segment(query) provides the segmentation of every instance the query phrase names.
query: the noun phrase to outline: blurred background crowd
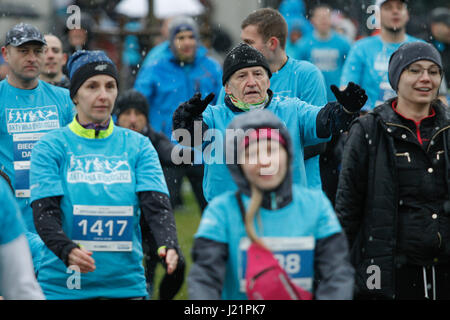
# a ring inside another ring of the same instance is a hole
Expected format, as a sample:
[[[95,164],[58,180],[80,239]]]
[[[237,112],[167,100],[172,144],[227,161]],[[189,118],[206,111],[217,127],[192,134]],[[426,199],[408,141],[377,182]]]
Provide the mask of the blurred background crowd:
[[[78,49],[103,49],[118,67],[121,79],[121,91],[132,87],[138,70],[150,49],[168,38],[167,23],[171,17],[183,14],[192,16],[199,25],[202,42],[209,50],[209,55],[221,62],[228,51],[240,41],[240,22],[253,10],[264,7],[277,8],[287,20],[289,29],[289,41],[286,49],[289,54],[289,46],[312,32],[313,28],[310,19],[310,9],[319,4],[325,4],[333,8],[331,19],[332,28],[346,36],[351,43],[361,38],[375,34],[380,30],[376,28],[376,12],[374,8],[375,0],[359,0],[355,1],[333,0],[229,0],[225,1],[215,0],[55,0],[41,0],[32,2],[25,0],[0,0],[0,30],[7,30],[18,22],[25,22],[35,25],[44,33],[51,33],[62,39],[63,51],[69,55]],[[433,20],[439,12],[434,9],[450,8],[448,0],[433,0],[431,1],[409,1],[408,5],[411,18],[407,26],[407,33],[427,41],[433,40],[432,27]],[[77,12],[72,5],[77,5],[81,14],[81,28],[70,30],[68,26]],[[447,25],[447,32],[439,42],[450,44],[450,26]],[[0,80],[6,76],[6,68],[0,56]],[[5,35],[1,34],[2,42]]]

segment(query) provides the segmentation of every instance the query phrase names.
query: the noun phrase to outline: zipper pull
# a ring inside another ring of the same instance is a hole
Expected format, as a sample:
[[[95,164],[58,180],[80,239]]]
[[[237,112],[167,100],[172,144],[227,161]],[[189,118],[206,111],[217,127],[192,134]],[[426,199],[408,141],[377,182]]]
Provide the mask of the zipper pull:
[[[407,160],[410,164],[411,160],[409,152],[405,152],[403,153],[396,153],[396,156],[403,156],[407,157]]]
[[[272,210],[275,210],[277,208],[276,197],[275,192],[272,192],[271,195],[271,206]]]

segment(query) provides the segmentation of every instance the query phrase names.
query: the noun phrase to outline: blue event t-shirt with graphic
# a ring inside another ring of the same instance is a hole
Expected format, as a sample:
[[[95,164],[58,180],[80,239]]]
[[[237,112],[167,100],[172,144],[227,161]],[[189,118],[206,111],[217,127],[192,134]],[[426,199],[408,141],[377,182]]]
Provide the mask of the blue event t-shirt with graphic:
[[[388,70],[389,60],[391,56],[402,44],[421,40],[406,34],[405,42],[397,43],[388,43],[383,41],[380,35],[375,35],[356,41],[350,50],[343,67],[340,84],[344,87],[349,82],[353,82],[361,86],[366,92],[368,99],[362,110],[371,110],[372,108],[397,95],[390,85],[388,77]]]
[[[54,86],[40,80],[36,88],[28,90],[16,88],[10,85],[7,79],[0,82],[0,167],[9,177],[15,190],[15,195],[26,224],[28,231],[36,232],[34,225],[32,211],[30,204],[29,179],[30,156],[33,146],[43,135],[51,130],[63,127],[72,121],[74,112],[74,106],[67,89]]]
[[[60,206],[62,210],[62,225],[64,233],[74,242],[93,252],[92,258],[96,261],[96,271],[81,275],[80,284],[81,288],[69,289],[66,283],[70,274],[62,261],[46,247],[39,270],[38,280],[45,294],[48,299],[83,299],[104,297],[109,298],[126,298],[147,296],[146,285],[142,261],[143,257],[139,222],[140,218],[140,211],[137,193],[144,191],[155,191],[169,195],[157,153],[148,138],[131,130],[115,126],[109,136],[99,139],[86,138],[76,134],[68,127],[53,131],[41,138],[34,148],[31,163],[31,200],[57,196],[62,196]]]
[[[321,190],[315,190],[293,185],[293,201],[283,208],[275,210],[259,209],[260,220],[255,218],[255,228],[257,233],[275,254],[281,265],[286,271],[294,282],[300,285],[306,290],[313,291],[312,281],[313,277],[315,240],[328,237],[342,230],[339,222],[329,200]],[[202,237],[228,245],[228,256],[224,286],[222,292],[222,299],[243,300],[247,299],[245,292],[246,251],[249,244],[235,192],[228,192],[213,199],[208,205],[204,212],[195,238]],[[247,196],[242,195],[244,206],[248,207],[250,200]],[[262,229],[258,227],[262,224]]]
[[[346,57],[350,49],[350,44],[346,38],[333,31],[327,39],[321,39],[315,32],[297,42],[294,50],[295,54],[294,56],[296,59],[309,61],[319,68],[323,74],[326,82],[327,96],[328,101],[336,101],[336,99],[330,88],[331,85],[340,86],[340,79],[343,65]]]
[[[223,151],[227,127],[239,112],[234,112],[224,104],[214,106],[209,105],[202,114],[204,123],[209,127],[208,131],[203,133],[204,137],[203,151],[204,167],[203,192],[206,200],[211,201],[214,197],[224,193],[224,192],[237,189],[226,164],[227,160],[227,156]],[[316,106],[310,105],[297,98],[289,98],[278,96],[274,96],[271,102],[265,109],[274,113],[285,125],[291,136],[294,151],[293,168],[293,179],[294,183],[307,187],[307,172],[303,164],[304,153],[303,151],[305,146],[313,145],[329,141],[330,138],[322,139],[317,137],[316,126],[316,118],[321,108]]]
[[[272,73],[270,80],[270,88],[273,92],[275,96],[294,98],[298,98],[303,101],[309,104],[322,107],[327,103],[327,96],[324,77],[319,69],[310,62],[297,60],[289,57],[285,65],[279,71]],[[298,159],[304,164],[306,171],[307,185],[312,188],[321,189],[321,182],[319,160],[319,155],[306,160]],[[225,91],[223,87],[217,100],[218,104],[223,103],[225,96]]]

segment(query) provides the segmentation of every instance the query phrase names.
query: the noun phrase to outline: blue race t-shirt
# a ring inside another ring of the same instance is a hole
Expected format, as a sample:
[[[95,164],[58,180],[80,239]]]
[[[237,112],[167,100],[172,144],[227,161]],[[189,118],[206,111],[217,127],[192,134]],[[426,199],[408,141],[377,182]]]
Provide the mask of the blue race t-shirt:
[[[13,197],[12,191],[9,186],[4,179],[0,177],[0,201],[2,205],[2,209],[0,211],[0,245],[4,245],[16,239],[21,235],[25,234],[26,230],[25,225],[22,218],[19,207],[14,196]]]
[[[292,98],[298,98],[308,104],[323,107],[327,102],[326,91],[324,78],[320,70],[310,62],[297,60],[289,57],[286,63],[279,71],[272,73],[270,80],[270,88],[276,96]],[[321,189],[321,182],[319,160],[319,155],[305,161],[301,157],[301,166],[305,165],[307,183],[308,187]],[[219,105],[224,102],[225,94],[223,87],[217,101]]]
[[[6,79],[0,82],[0,168],[10,177],[20,209],[25,221],[28,231],[35,232],[32,210],[30,205],[29,174],[31,152],[34,145],[44,134],[52,130],[65,126],[73,120],[74,107],[67,89],[54,86],[40,80],[36,88],[29,90],[19,89],[11,86]]]
[[[331,85],[340,86],[340,80],[343,64],[350,48],[350,44],[346,38],[335,32],[331,32],[329,39],[321,39],[315,32],[310,35],[298,41],[294,50],[296,59],[309,61],[319,68],[323,74],[326,82],[327,96],[328,101],[336,101],[336,99],[330,88]]]
[[[314,251],[316,240],[328,237],[342,230],[330,202],[321,190],[315,190],[293,185],[293,201],[283,208],[275,210],[259,209],[260,220],[255,218],[255,228],[257,233],[275,254],[281,265],[290,276],[292,280],[307,290],[312,291],[313,287]],[[235,193],[229,192],[213,199],[208,205],[204,212],[195,238],[201,237],[228,244],[228,258],[222,298],[243,300],[247,299],[245,291],[246,252],[250,243],[247,236]],[[243,195],[242,197],[245,208],[249,205],[250,199]]]
[[[203,153],[204,159],[204,169],[203,190],[206,201],[209,201],[216,196],[228,191],[237,189],[237,188],[226,165],[227,159],[223,151],[226,129],[229,124],[238,113],[233,111],[224,104],[214,106],[209,105],[202,114],[204,123],[209,127],[208,131],[203,134],[205,140]],[[291,136],[294,151],[293,168],[293,179],[294,183],[306,186],[307,184],[305,165],[303,160],[304,156],[303,150],[305,146],[313,145],[330,140],[317,138],[316,127],[316,122],[317,114],[322,108],[310,105],[296,98],[283,98],[279,96],[273,97],[271,102],[265,109],[274,113],[285,125]]]
[[[53,131],[41,138],[34,148],[31,163],[31,200],[57,196],[61,196],[62,224],[64,233],[74,242],[93,252],[92,258],[96,261],[96,271],[81,275],[79,288],[71,288],[65,284],[71,274],[62,261],[46,247],[37,279],[48,299],[126,298],[147,296],[142,257],[141,233],[139,223],[140,211],[137,193],[144,191],[155,191],[169,195],[157,154],[149,139],[138,133],[124,128],[114,126],[110,135],[100,139],[87,138],[74,133],[73,123],[67,127]]]
[[[382,40],[380,35],[376,35],[365,38],[355,42],[349,52],[343,68],[340,82],[341,86],[346,86],[348,82],[353,82],[361,86],[366,92],[368,99],[362,110],[371,110],[372,108],[397,95],[390,85],[388,77],[388,68],[390,56],[404,43],[412,42],[421,40],[406,34],[405,42],[398,43],[387,43]]]

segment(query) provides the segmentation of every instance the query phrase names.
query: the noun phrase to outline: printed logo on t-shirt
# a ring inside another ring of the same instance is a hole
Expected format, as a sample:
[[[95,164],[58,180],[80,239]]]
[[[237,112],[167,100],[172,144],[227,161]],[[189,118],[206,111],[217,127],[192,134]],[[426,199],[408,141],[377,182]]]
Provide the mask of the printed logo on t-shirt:
[[[311,50],[311,54],[312,62],[322,71],[332,71],[336,70],[338,66],[339,52],[339,51],[335,49],[328,48],[326,49],[315,49]]]
[[[8,133],[35,132],[40,131],[51,130],[59,127],[59,115],[56,105],[49,106],[28,108],[6,108],[6,115],[7,129]]]
[[[111,156],[109,157],[101,155],[90,155],[76,156],[72,154],[70,157],[69,167],[67,173],[67,179],[68,183],[108,184],[123,183],[131,183],[131,173],[130,166],[127,159],[122,156]]]
[[[58,108],[54,105],[49,106],[22,108],[5,108],[7,132],[12,135],[13,143],[14,168],[15,172],[15,193],[16,197],[30,197],[29,182],[29,172],[31,151],[34,145],[46,131],[52,130],[60,127]]]

